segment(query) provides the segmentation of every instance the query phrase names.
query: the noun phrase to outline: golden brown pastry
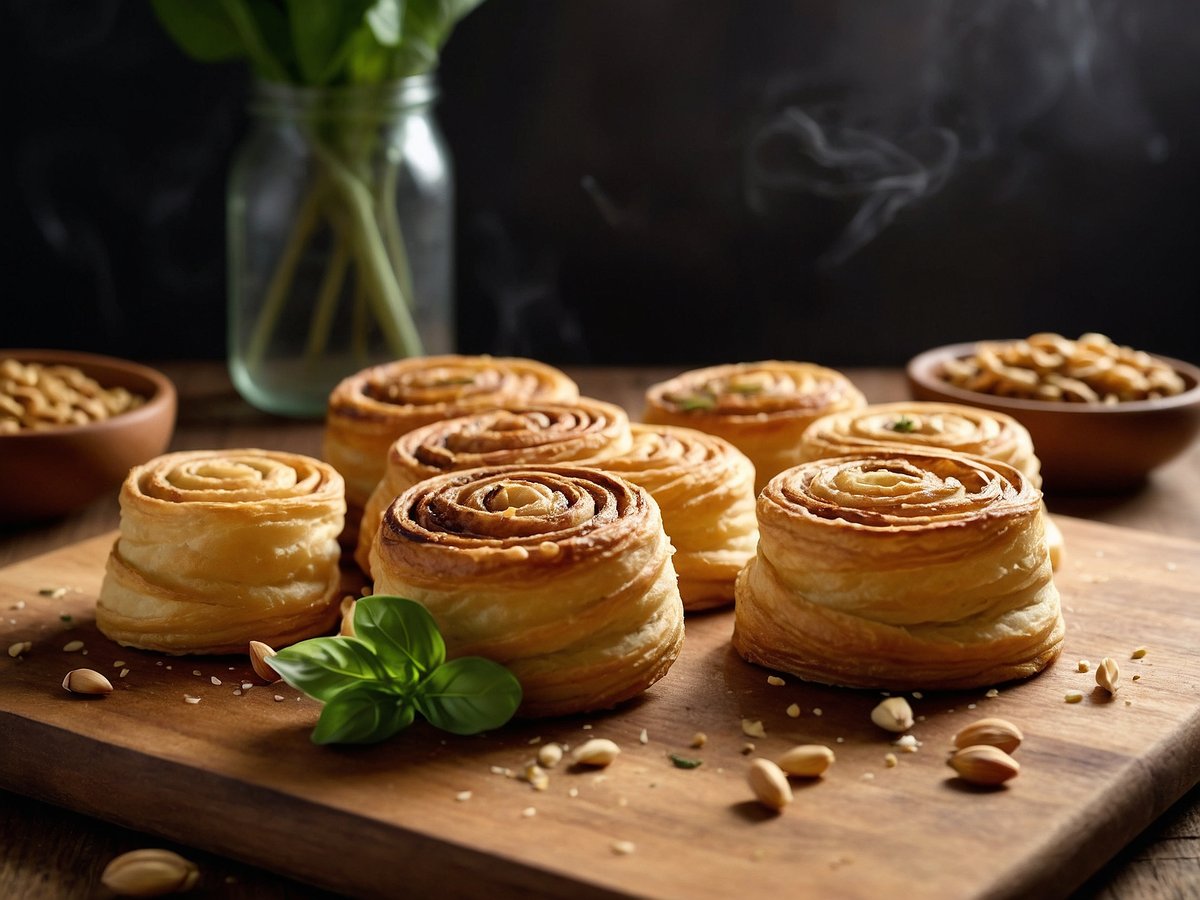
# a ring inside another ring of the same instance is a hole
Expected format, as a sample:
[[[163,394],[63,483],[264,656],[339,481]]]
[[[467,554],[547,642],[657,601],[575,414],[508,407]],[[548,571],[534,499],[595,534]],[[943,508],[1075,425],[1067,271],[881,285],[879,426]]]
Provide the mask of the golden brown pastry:
[[[339,534],[345,511],[342,477],[328,464],[299,454],[255,449],[182,451],[161,456],[131,470],[120,491],[121,533],[110,552],[97,606],[97,625],[105,635],[123,645],[175,654],[244,653],[251,638],[279,647],[328,631],[339,617]]]
[[[823,416],[809,425],[802,436],[798,453],[801,461],[855,454],[867,448],[898,445],[947,450],[977,455],[1009,464],[1021,470],[1035,487],[1041,487],[1040,466],[1029,431],[1016,420],[1004,413],[964,405],[911,400],[884,404],[877,404]],[[1045,527],[1053,568],[1058,569],[1063,551],[1062,533],[1047,514]]]
[[[578,397],[578,386],[560,370],[534,360],[484,356],[447,355],[409,358],[365,369],[341,381],[330,395],[321,456],[341,473],[346,482],[347,528],[342,538],[344,545],[354,547],[363,508],[383,474],[389,445],[404,433],[433,422],[499,406],[532,402],[569,402]]]
[[[633,447],[623,455],[589,464],[616,473],[648,490],[660,507],[665,530],[676,549],[673,561],[685,610],[696,611],[732,603],[734,580],[739,570],[754,554],[758,536],[753,486],[754,468],[745,455],[724,439],[689,428],[661,425],[633,424]]]
[[[802,432],[813,420],[825,414],[865,406],[864,395],[840,372],[810,363],[771,360],[759,362],[730,364],[692,370],[653,386],[647,391],[644,422],[689,427],[722,437],[732,443],[750,459],[756,469],[755,492],[759,492],[774,475],[800,461],[795,451]]]
[[[568,466],[510,467],[470,470],[429,479],[406,490],[386,511],[370,555],[376,593],[407,597],[425,605],[438,623],[450,656],[481,655],[506,665],[523,685],[522,715],[550,716],[607,708],[640,694],[667,672],[680,650],[683,637],[683,612],[668,542],[656,504],[644,489],[600,470]]]
[[[979,457],[942,451],[905,451],[882,452],[814,461],[792,468],[774,478],[758,498],[760,541],[757,555],[737,577],[734,646],[746,660],[826,684],[879,689],[957,689],[984,686],[1035,674],[1060,654],[1064,627],[1045,542],[1040,494],[1017,468]]]
[[[588,398],[580,398],[570,403],[533,405],[490,410],[433,423],[400,436],[388,449],[385,473],[368,499],[359,531],[355,559],[369,576],[369,552],[383,511],[401,492],[421,480],[454,471],[498,465],[572,463],[589,464],[628,451],[633,442],[627,414],[618,406]]]

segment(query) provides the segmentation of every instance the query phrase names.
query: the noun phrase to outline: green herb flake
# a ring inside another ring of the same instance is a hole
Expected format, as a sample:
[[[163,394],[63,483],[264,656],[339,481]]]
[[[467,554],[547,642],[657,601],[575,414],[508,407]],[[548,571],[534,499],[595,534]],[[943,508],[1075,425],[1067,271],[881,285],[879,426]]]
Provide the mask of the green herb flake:
[[[916,425],[915,421],[908,417],[903,415],[891,425],[892,430],[898,433],[911,433],[916,430]]]
[[[690,394],[677,397],[671,399],[681,410],[686,412],[691,411],[714,409],[716,405],[716,399],[714,395],[702,392],[695,392]]]
[[[74,617],[68,614],[61,614],[59,618],[62,622],[66,623],[70,623]]]
[[[699,759],[686,757],[673,753],[668,755],[676,768],[685,769],[695,769],[702,765],[703,761]]]
[[[728,390],[733,393],[744,395],[749,395],[761,393],[764,389],[763,385],[759,383],[749,382],[737,382],[728,384]]]
[[[354,612],[355,636],[317,637],[282,649],[269,662],[288,684],[325,704],[311,739],[316,744],[366,744],[385,740],[412,724],[418,713],[433,726],[455,734],[468,735],[499,728],[514,715],[522,700],[522,687],[510,671],[495,662],[477,657],[462,657],[446,662],[444,641],[431,614],[421,604],[399,597],[375,595],[357,601]]]

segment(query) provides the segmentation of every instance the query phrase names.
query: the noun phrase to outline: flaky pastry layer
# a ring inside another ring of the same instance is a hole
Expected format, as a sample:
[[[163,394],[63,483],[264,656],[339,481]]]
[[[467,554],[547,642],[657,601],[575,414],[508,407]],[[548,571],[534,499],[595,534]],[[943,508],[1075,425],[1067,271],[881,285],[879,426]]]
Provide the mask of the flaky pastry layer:
[[[1064,627],[1044,534],[1040,494],[1017,468],[978,457],[939,451],[901,451],[820,460],[792,468],[773,479],[757,500],[761,542],[756,556],[739,575],[736,587],[734,646],[745,659],[820,683],[878,689],[955,689],[990,685],[1035,674],[1060,654]]]
[[[736,363],[691,370],[647,389],[644,422],[689,427],[727,439],[750,459],[756,470],[755,489],[758,493],[775,474],[800,462],[796,450],[802,433],[813,420],[825,414],[865,406],[865,397],[845,375],[832,369],[805,362],[771,360],[758,362]]]
[[[425,605],[437,621],[451,656],[481,655],[506,665],[522,683],[522,715],[552,716],[611,707],[644,691],[669,670],[683,641],[683,609],[658,508],[648,492],[612,474],[577,466],[515,467],[470,470],[423,481],[404,492],[386,509],[370,555],[376,593],[407,597]]]
[[[685,610],[696,611],[733,603],[735,575],[755,552],[759,532],[755,515],[754,468],[747,457],[725,439],[689,428],[633,424],[633,445],[626,453],[592,465],[621,476],[647,489],[660,507],[665,530],[676,550],[673,561]]]
[[[578,386],[558,368],[524,358],[459,355],[445,355],[408,358],[365,369],[341,381],[330,394],[321,456],[341,473],[346,482],[347,519],[346,546],[353,547],[363,508],[384,473],[387,449],[402,434],[430,423],[494,407],[527,402],[567,402],[578,398]]]
[[[512,406],[441,421],[413,430],[394,441],[388,451],[385,472],[366,503],[358,536],[355,558],[361,568],[370,576],[370,549],[384,509],[404,490],[426,478],[461,470],[519,464],[532,465],[573,463],[590,464],[628,451],[633,442],[627,414],[618,406],[584,397],[568,403]]]
[[[131,470],[120,491],[121,520],[119,536],[110,553],[97,605],[97,625],[106,636],[124,645],[174,654],[244,653],[250,639],[280,647],[330,630],[338,615],[337,597],[340,579],[338,537],[345,511],[342,477],[328,464],[299,454],[255,449],[184,451],[161,456]]]

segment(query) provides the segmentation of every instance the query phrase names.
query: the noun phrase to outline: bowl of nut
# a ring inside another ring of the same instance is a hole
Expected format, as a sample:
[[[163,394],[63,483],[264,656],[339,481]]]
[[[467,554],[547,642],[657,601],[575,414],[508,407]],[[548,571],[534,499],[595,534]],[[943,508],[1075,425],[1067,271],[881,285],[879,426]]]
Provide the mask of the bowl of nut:
[[[79,352],[35,349],[0,349],[0,518],[0,523],[30,522],[51,518],[79,509],[122,482],[131,467],[163,453],[173,434],[177,403],[175,387],[166,376],[149,367],[125,360]]]
[[[1087,333],[1075,340],[1046,332],[1023,339],[983,341],[949,345],[922,352],[907,364],[907,379],[915,399],[968,404],[1007,413],[1023,424],[1030,432],[1041,467],[1044,489],[1049,493],[1108,493],[1130,490],[1143,483],[1150,472],[1185,452],[1200,432],[1200,369],[1192,364],[1119,345],[1103,334]]]

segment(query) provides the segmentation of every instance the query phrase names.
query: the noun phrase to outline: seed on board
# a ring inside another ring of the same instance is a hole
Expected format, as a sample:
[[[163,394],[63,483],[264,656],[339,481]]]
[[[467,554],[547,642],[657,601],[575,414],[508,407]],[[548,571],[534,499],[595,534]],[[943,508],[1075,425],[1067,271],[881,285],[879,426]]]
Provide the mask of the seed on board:
[[[794,746],[776,759],[778,767],[788,774],[805,777],[818,777],[828,770],[835,760],[835,753],[828,746],[813,744]]]
[[[1080,659],[1077,664],[1077,670],[1081,673],[1085,673],[1089,671],[1090,667],[1090,661],[1086,659]]]
[[[1065,702],[1070,703],[1080,703],[1083,699],[1083,694],[1079,691],[1069,691],[1065,693],[1064,698]]]
[[[959,749],[949,758],[948,763],[963,780],[980,785],[998,785],[1016,776],[1020,770],[1020,764],[1001,749],[988,745],[974,745]]]
[[[573,761],[578,764],[601,767],[611,764],[620,752],[620,749],[616,743],[608,739],[600,738],[593,738],[575,748],[572,754]]]
[[[637,846],[631,841],[618,840],[613,842],[611,845],[612,852],[617,855],[629,855],[635,852]]]
[[[781,677],[774,675],[767,676],[767,685],[776,686],[781,686],[785,685],[785,680]]]
[[[540,766],[544,768],[552,768],[560,762],[563,756],[563,749],[559,744],[551,742],[546,744],[539,748],[537,755],[537,759]]]
[[[1007,753],[1014,752],[1023,740],[1023,734],[1017,726],[1002,718],[989,717],[977,720],[960,730],[953,738],[954,747],[959,748],[976,745],[987,745],[996,747]]]
[[[83,640],[73,640],[66,643],[62,648],[63,652],[69,652],[67,653],[76,652],[82,650],[85,646]]]
[[[266,683],[274,683],[281,680],[281,676],[271,667],[267,660],[277,654],[275,650],[265,643],[252,640],[248,646],[248,653],[252,668],[256,675]]]
[[[147,897],[187,891],[194,887],[199,877],[199,871],[194,863],[170,851],[162,849],[140,849],[123,854],[110,861],[101,874],[101,883],[116,895]]]
[[[742,731],[747,737],[756,737],[761,738],[766,736],[764,728],[761,720],[742,719],[741,725]]]
[[[1131,659],[1140,659],[1146,656],[1148,651],[1145,646],[1141,646],[1132,651],[1131,655]]]
[[[693,748],[701,748],[707,743],[707,735],[703,732],[696,732],[691,739],[690,746]]]
[[[94,670],[85,668],[71,670],[64,678],[62,684],[63,688],[69,692],[84,695],[103,695],[111,693],[113,689],[111,682],[102,674]]]
[[[1110,657],[1105,657],[1097,669],[1095,678],[1098,685],[1112,695],[1117,693],[1120,674],[1118,665],[1115,660]]]
[[[871,721],[885,730],[898,733],[906,731],[912,727],[914,723],[912,710],[906,699],[902,697],[890,697],[879,703],[871,712]]]
[[[790,784],[781,768],[776,763],[759,757],[751,763],[747,776],[747,780],[756,798],[761,804],[777,811],[781,810],[792,801],[793,795]]]

